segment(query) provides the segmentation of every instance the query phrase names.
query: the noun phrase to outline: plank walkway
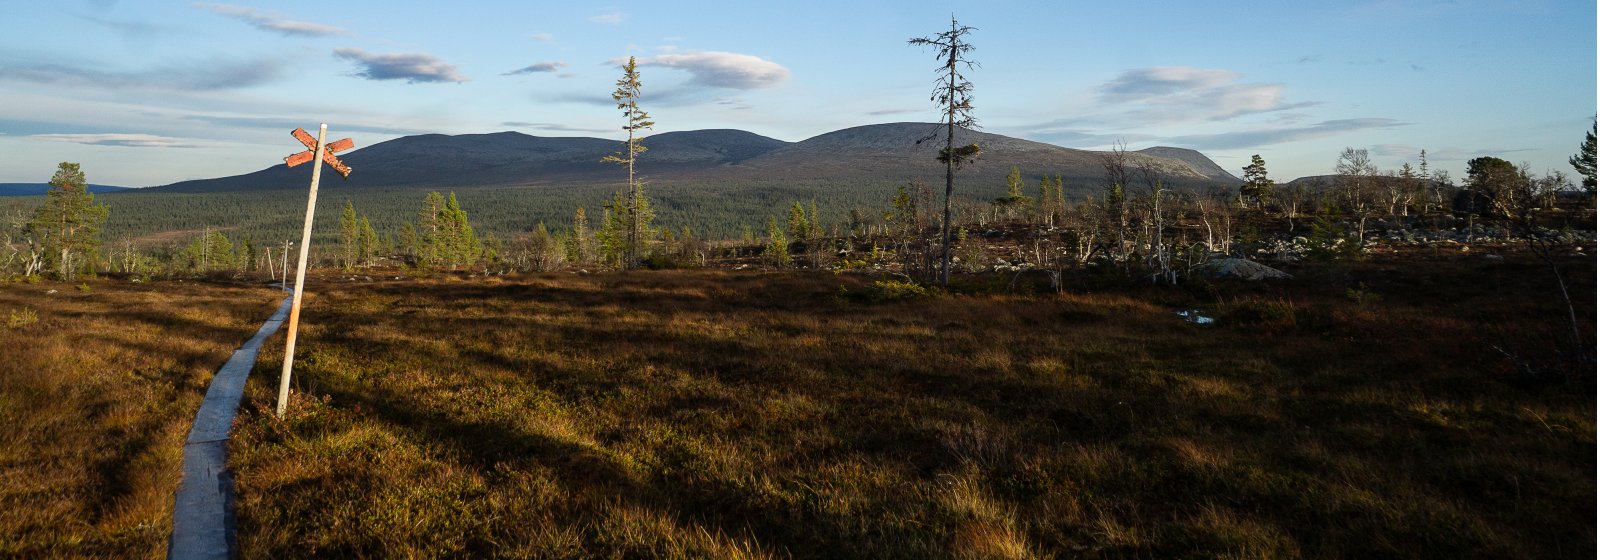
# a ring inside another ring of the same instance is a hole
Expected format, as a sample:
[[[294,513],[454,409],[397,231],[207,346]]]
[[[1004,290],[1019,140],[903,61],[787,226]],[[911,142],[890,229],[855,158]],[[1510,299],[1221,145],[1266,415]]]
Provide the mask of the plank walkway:
[[[248,341],[237,350],[215,375],[209,387],[184,447],[183,478],[177,493],[173,517],[173,532],[169,543],[168,558],[176,560],[203,559],[226,559],[238,556],[233,508],[233,480],[226,466],[226,447],[232,422],[236,414],[247,378],[255,363],[261,344],[278,329],[286,319],[292,300],[287,297],[274,313]]]

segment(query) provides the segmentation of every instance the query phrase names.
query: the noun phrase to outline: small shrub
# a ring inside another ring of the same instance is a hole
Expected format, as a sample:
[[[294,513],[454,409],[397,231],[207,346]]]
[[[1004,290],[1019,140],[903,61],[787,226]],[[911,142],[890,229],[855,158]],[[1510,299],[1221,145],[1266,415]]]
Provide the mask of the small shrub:
[[[931,288],[923,286],[914,282],[894,280],[875,281],[864,290],[853,292],[841,284],[835,300],[871,304],[922,299],[933,297],[941,293],[937,288]]]
[[[907,281],[888,280],[874,282],[869,288],[867,293],[869,301],[873,303],[880,303],[930,298],[938,294],[937,289],[926,287],[916,283]]]
[[[1291,300],[1281,298],[1269,300],[1253,299],[1239,300],[1223,305],[1219,311],[1222,319],[1227,323],[1240,325],[1292,327],[1298,325],[1297,308]]]
[[[1381,296],[1370,291],[1365,283],[1359,283],[1357,287],[1353,288],[1347,288],[1345,294],[1347,298],[1356,303],[1357,307],[1362,307],[1369,303],[1375,303],[1382,300]]]
[[[82,283],[75,288],[80,292],[84,292],[86,293],[91,291],[91,287],[86,283]]]
[[[37,312],[31,309],[25,308],[18,310],[11,310],[6,324],[8,328],[15,329],[19,329],[37,323],[39,319]]]

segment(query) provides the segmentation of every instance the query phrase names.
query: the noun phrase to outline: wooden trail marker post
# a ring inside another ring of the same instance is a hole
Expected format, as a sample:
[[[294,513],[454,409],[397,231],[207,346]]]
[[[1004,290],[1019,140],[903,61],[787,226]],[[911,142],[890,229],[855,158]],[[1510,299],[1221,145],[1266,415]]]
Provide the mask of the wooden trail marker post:
[[[321,169],[324,161],[346,179],[352,170],[333,154],[354,147],[353,141],[348,138],[325,145],[327,124],[321,123],[317,138],[312,138],[304,129],[296,128],[291,134],[306,146],[307,150],[284,158],[287,166],[292,167],[314,160],[314,164],[302,237],[286,337],[286,345],[275,413],[281,420],[286,411],[304,282]]]

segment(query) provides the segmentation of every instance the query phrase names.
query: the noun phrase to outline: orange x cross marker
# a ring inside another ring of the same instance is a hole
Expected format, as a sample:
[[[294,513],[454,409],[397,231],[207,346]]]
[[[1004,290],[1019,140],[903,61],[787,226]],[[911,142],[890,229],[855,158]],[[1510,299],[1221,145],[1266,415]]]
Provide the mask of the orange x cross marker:
[[[346,178],[351,174],[351,168],[346,165],[333,154],[353,148],[355,143],[349,138],[339,140],[329,143],[324,147],[323,161]],[[296,128],[291,134],[306,146],[308,150],[286,157],[285,159],[287,166],[292,167],[314,160],[317,139],[301,128]]]

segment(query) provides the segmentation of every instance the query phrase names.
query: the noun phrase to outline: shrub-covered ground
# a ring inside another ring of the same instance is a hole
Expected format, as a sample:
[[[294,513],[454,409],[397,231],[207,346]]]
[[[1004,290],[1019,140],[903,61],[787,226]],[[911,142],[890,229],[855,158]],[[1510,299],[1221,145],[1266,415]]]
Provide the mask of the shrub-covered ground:
[[[164,558],[175,494],[181,475],[182,446],[212,375],[276,308],[284,296],[280,291],[189,282],[145,284],[108,279],[75,282],[0,283],[0,558],[94,557],[105,558]]]
[[[675,271],[478,278],[448,275],[371,281],[318,277],[307,300],[297,359],[297,399],[286,422],[271,417],[282,334],[262,353],[231,448],[237,474],[240,545],[245,557],[795,557],[799,558],[1284,557],[1589,558],[1595,554],[1595,392],[1592,374],[1571,379],[1526,373],[1555,371],[1566,314],[1547,269],[1526,257],[1419,253],[1296,268],[1294,280],[1262,285],[1194,283],[1182,288],[1106,288],[1018,294],[1033,284],[971,277],[950,293],[929,295],[850,274]],[[1593,259],[1566,259],[1586,337],[1594,338]],[[1217,317],[1212,325],[1191,325],[1174,312],[1196,308]]]

